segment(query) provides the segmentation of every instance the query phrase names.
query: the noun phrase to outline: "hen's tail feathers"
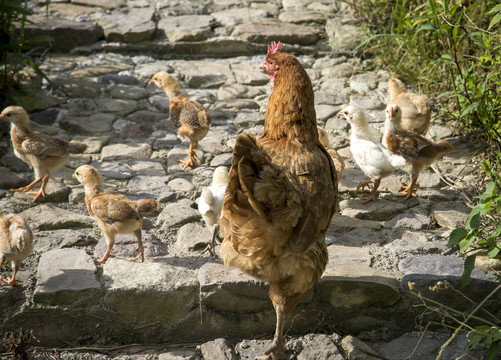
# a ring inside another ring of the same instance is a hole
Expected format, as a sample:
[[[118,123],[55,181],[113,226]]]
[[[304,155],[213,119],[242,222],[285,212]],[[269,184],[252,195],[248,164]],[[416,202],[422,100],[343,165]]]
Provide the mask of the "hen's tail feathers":
[[[137,207],[137,210],[141,213],[151,213],[155,211],[158,207],[158,202],[154,199],[141,199],[136,202]]]
[[[81,154],[87,149],[87,145],[86,144],[75,141],[70,141],[68,144],[68,152],[72,154]]]
[[[452,152],[454,149],[454,148],[448,141],[444,140],[440,140],[435,144],[437,152],[441,155]]]

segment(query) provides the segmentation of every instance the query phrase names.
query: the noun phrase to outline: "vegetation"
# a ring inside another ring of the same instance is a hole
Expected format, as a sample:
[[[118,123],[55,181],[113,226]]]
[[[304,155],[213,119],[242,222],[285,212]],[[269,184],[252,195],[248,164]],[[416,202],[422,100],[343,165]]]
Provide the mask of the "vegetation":
[[[465,254],[465,269],[462,279],[463,286],[468,284],[478,251],[483,250],[489,258],[499,257],[501,248],[501,101],[499,90],[501,86],[501,4],[496,0],[477,1],[463,0],[370,0],[364,1],[346,0],[360,17],[368,24],[368,35],[359,48],[367,58],[373,58],[374,67],[384,67],[406,82],[419,85],[424,92],[435,95],[438,100],[440,117],[463,135],[468,135],[482,145],[479,152],[485,153],[482,164],[485,191],[475,198],[475,204],[464,226],[453,231],[448,244],[451,248],[458,246],[461,253]],[[494,358],[501,341],[501,326],[499,322],[469,327],[471,349],[482,342],[490,344],[490,359]]]
[[[34,44],[46,41],[52,41],[53,39],[47,36],[36,36],[28,38],[25,37],[25,30],[26,24],[30,23],[28,17],[31,13],[28,8],[28,0],[0,0],[0,84],[1,88],[0,95],[0,104],[2,108],[6,105],[14,103],[17,104],[21,102],[20,96],[22,96],[16,88],[16,79],[17,75],[21,69],[27,66],[33,69],[40,75],[45,77],[38,67],[32,59],[31,54],[38,50]],[[46,4],[47,11],[49,4],[49,0]]]

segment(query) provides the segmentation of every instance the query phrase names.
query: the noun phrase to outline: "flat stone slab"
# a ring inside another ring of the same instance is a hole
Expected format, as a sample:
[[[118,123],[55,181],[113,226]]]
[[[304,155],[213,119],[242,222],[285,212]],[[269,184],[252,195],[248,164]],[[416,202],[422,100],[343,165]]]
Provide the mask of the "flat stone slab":
[[[180,60],[175,62],[175,67],[176,71],[184,80],[189,87],[194,88],[214,88],[229,83],[235,83],[236,81],[228,63],[219,61],[192,61]]]
[[[125,319],[143,324],[160,321],[170,324],[181,319],[194,309],[196,300],[198,296],[198,285],[194,271],[182,266],[171,265],[168,258],[163,261],[159,259],[152,262],[130,262],[126,260],[110,258],[103,267],[103,274],[105,295],[104,300],[106,305]]]
[[[156,29],[156,25],[153,19],[155,13],[155,9],[151,7],[147,7],[143,8],[135,8],[130,10],[118,9],[113,11],[111,15],[106,15],[96,20],[103,28],[107,41],[114,42],[136,43],[149,40],[153,37]]]
[[[101,161],[110,161],[124,159],[149,159],[152,153],[151,145],[147,144],[135,143],[124,144],[126,143],[119,143],[121,144],[116,144],[104,146],[101,152]]]
[[[94,223],[93,217],[78,214],[67,210],[62,209],[52,204],[42,204],[24,211],[20,215],[29,220],[30,226],[32,229],[43,230],[51,230],[71,228],[83,228],[92,227]]]
[[[159,31],[163,32],[168,39],[173,42],[180,41],[201,41],[213,36],[213,32],[211,30],[211,22],[215,19],[209,15],[183,15],[181,16],[170,16],[159,20],[158,25],[157,24]]]
[[[161,202],[165,202],[171,199],[176,195],[172,188],[165,183],[165,177],[159,176],[136,176],[129,181],[128,186],[128,192],[142,198],[154,198]]]
[[[96,267],[93,261],[90,257],[84,250],[74,249],[59,249],[46,252],[40,258],[37,275],[37,283],[33,297],[34,302],[55,305],[89,306],[95,304],[101,299],[102,295],[101,283],[96,278]]]
[[[399,203],[382,199],[378,199],[376,202],[372,202],[365,204],[360,200],[356,199],[350,199],[348,200],[344,200],[340,202],[341,213],[342,215],[364,220],[383,221],[389,220],[400,214],[406,210],[406,205]]]
[[[80,116],[72,117],[66,117],[60,120],[60,124],[61,128],[71,132],[78,133],[99,133],[108,132],[112,130],[112,125],[117,116],[109,113],[96,113],[89,116],[84,117]]]
[[[240,312],[256,312],[265,310],[269,310],[271,305],[268,294],[268,286],[252,277],[235,268],[226,268],[223,264],[207,263],[200,268],[198,272],[198,280],[200,283],[201,298],[202,302],[206,307],[221,311]]]
[[[201,216],[197,209],[193,207],[197,204],[190,200],[186,199],[182,199],[177,202],[167,204],[164,208],[162,212],[158,215],[156,224],[164,229],[166,229],[174,227],[178,227],[189,222],[195,221],[201,219]]]
[[[319,283],[320,289],[320,295],[322,299],[334,307],[341,308],[365,308],[371,306],[377,306],[381,307],[394,305],[400,298],[400,294],[397,279],[390,274],[370,267],[371,261],[371,256],[365,248],[354,247],[338,245],[328,245],[329,257],[329,262],[325,271]]]
[[[289,23],[285,23],[274,19],[266,19],[261,21],[238,25],[232,33],[232,36],[236,36],[248,41],[260,43],[270,43],[273,41],[279,41],[290,44],[309,45],[315,44],[320,38],[321,31],[308,27]]]
[[[434,205],[432,209],[432,213],[437,222],[440,226],[449,228],[454,229],[459,227],[463,227],[466,221],[467,216],[472,211],[461,201],[453,201],[451,202],[441,202]]]

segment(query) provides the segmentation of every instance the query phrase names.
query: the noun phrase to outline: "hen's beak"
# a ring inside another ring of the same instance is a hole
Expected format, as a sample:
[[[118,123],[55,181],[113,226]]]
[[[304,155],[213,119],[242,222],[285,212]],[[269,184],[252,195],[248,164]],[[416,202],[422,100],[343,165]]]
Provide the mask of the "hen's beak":
[[[265,61],[263,61],[259,67],[259,69],[266,69]]]

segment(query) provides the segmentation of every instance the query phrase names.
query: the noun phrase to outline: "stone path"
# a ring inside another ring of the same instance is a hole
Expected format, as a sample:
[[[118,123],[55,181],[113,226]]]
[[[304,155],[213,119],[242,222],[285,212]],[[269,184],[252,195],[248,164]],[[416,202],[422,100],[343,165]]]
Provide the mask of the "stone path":
[[[349,125],[336,115],[342,104],[356,104],[367,111],[374,126],[383,128],[388,72],[365,72],[365,62],[352,53],[361,36],[360,27],[344,4],[336,1],[274,0],[249,2],[241,0],[182,1],[118,0],[109,1],[81,0],[69,2],[51,1],[48,17],[42,3],[30,3],[37,14],[27,32],[31,34],[48,31],[55,39],[52,52],[39,64],[51,83],[28,71],[21,86],[38,94],[27,105],[36,129],[66,139],[76,139],[89,145],[86,154],[73,156],[65,168],[53,174],[45,198],[35,205],[28,196],[7,190],[27,184],[33,176],[29,168],[14,157],[6,134],[0,140],[0,209],[22,214],[35,232],[35,251],[23,264],[18,278],[27,285],[24,289],[0,287],[0,333],[19,328],[33,328],[42,346],[72,347],[76,346],[107,347],[111,344],[158,344],[164,346],[109,351],[106,356],[87,351],[82,357],[92,359],[249,359],[260,353],[267,342],[272,336],[276,319],[264,285],[201,252],[210,236],[197,210],[196,200],[202,186],[209,185],[214,168],[229,164],[236,135],[244,131],[261,134],[270,88],[267,76],[258,69],[269,42],[279,40],[303,63],[313,81],[318,121],[328,132],[331,144],[345,159],[347,167],[340,185],[340,213],[334,217],[326,239],[330,258],[327,270],[318,285],[306,294],[287,324],[288,346],[298,359],[404,359],[413,350],[422,334],[414,332],[424,310],[407,285],[411,281],[426,296],[466,311],[471,306],[450,287],[438,292],[428,289],[443,279],[458,289],[464,261],[446,246],[450,231],[463,223],[469,211],[464,199],[471,198],[479,169],[470,162],[473,148],[436,120],[428,133],[434,139],[447,137],[457,149],[436,163],[439,174],[430,169],[420,175],[417,196],[406,202],[391,195],[409,178],[402,171],[382,181],[379,201],[364,206],[353,191],[364,176],[349,157]],[[146,218],[142,236],[147,246],[145,263],[130,263],[126,259],[135,255],[138,246],[132,236],[120,236],[113,250],[114,257],[103,266],[95,266],[91,257],[101,257],[107,245],[85,207],[83,187],[71,178],[74,168],[89,163],[101,172],[109,189],[128,194],[131,198],[154,197],[160,201],[160,211]],[[213,122],[207,137],[200,142],[199,153],[202,165],[184,172],[177,160],[187,156],[188,143],[180,141],[168,119],[168,100],[162,92],[147,83],[153,74],[161,70],[172,72],[191,96],[209,108]],[[476,268],[471,285],[462,290],[477,302],[495,286],[494,276]],[[427,331],[413,358],[430,359],[445,341],[446,335]],[[463,336],[446,350],[449,359],[465,354]],[[474,359],[482,353],[470,351]]]

